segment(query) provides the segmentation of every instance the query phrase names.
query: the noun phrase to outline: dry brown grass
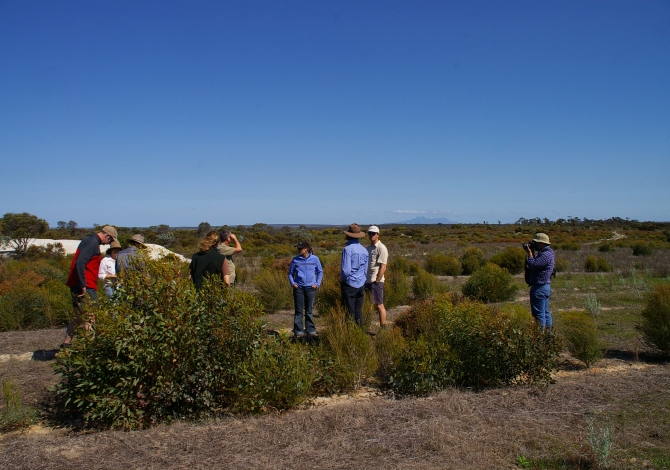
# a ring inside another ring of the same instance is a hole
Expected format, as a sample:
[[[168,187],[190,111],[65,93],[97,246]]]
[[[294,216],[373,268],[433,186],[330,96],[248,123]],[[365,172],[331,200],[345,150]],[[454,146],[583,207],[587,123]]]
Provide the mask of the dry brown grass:
[[[518,455],[574,468],[587,459],[585,441],[585,416],[607,417],[615,423],[615,468],[635,468],[632,460],[652,447],[664,452],[670,451],[670,366],[633,363],[607,359],[589,371],[564,371],[557,374],[557,383],[544,390],[516,388],[475,393],[464,390],[450,390],[429,398],[398,400],[386,397],[334,401],[331,405],[260,417],[229,417],[201,424],[177,423],[137,432],[106,432],[75,434],[48,432],[5,435],[0,441],[0,467],[26,469],[57,468],[268,468],[456,468],[460,469],[513,468]]]

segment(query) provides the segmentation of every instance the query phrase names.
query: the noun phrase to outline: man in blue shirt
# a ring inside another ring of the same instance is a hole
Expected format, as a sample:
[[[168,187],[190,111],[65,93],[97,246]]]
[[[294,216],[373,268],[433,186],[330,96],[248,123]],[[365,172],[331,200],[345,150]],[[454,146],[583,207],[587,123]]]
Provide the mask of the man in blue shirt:
[[[531,243],[524,245],[528,255],[526,262],[527,277],[526,281],[530,286],[530,301],[532,314],[543,330],[550,330],[552,326],[552,318],[549,309],[549,298],[551,293],[550,282],[554,268],[555,260],[555,255],[553,251],[550,247],[549,237],[543,233],[536,233]],[[537,256],[534,255],[533,249],[537,250]]]
[[[340,273],[341,297],[343,306],[347,309],[347,312],[359,326],[363,327],[363,318],[362,309],[364,298],[364,288],[368,267],[368,250],[360,244],[360,239],[366,235],[357,224],[350,224],[347,231],[343,231],[346,237],[346,244],[342,252],[341,268]]]

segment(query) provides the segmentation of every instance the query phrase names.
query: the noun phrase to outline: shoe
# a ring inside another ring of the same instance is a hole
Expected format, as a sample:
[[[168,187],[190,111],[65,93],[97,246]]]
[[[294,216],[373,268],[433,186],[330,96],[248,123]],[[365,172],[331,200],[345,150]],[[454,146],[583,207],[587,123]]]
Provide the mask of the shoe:
[[[305,337],[305,333],[301,332],[294,334],[294,338],[299,339],[299,338],[303,338]]]
[[[64,343],[60,344],[60,349],[66,349],[71,347],[71,343]]]
[[[318,333],[316,332],[310,332],[312,333],[308,333],[308,336],[312,338],[318,337]]]

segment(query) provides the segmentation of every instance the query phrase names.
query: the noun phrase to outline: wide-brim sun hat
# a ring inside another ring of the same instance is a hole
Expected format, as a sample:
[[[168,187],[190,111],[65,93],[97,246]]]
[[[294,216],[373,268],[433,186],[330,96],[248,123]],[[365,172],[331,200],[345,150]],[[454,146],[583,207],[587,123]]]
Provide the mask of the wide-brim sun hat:
[[[541,233],[536,233],[534,236],[533,241],[543,243],[550,245],[550,241],[548,235],[540,232]]]
[[[113,249],[117,249],[121,250],[122,248],[121,244],[117,241],[119,240],[113,240],[111,244],[110,245],[110,250]]]
[[[137,243],[141,245],[145,246],[144,239],[144,237],[140,234],[134,234],[129,241]]]
[[[361,231],[361,229],[359,225],[354,223],[349,225],[348,230],[343,231],[343,233],[349,237],[354,238],[362,238],[366,236],[366,233]]]
[[[102,232],[107,234],[113,237],[114,241],[118,238],[118,234],[116,229],[112,226],[106,225],[101,230]]]

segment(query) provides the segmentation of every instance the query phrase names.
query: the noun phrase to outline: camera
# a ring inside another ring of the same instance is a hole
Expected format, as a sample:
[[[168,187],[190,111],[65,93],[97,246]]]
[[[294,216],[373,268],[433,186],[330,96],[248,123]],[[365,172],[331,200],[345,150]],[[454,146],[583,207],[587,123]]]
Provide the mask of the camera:
[[[536,243],[533,239],[532,241],[523,244],[524,251],[525,250],[530,249],[531,251],[535,251],[537,250]]]

